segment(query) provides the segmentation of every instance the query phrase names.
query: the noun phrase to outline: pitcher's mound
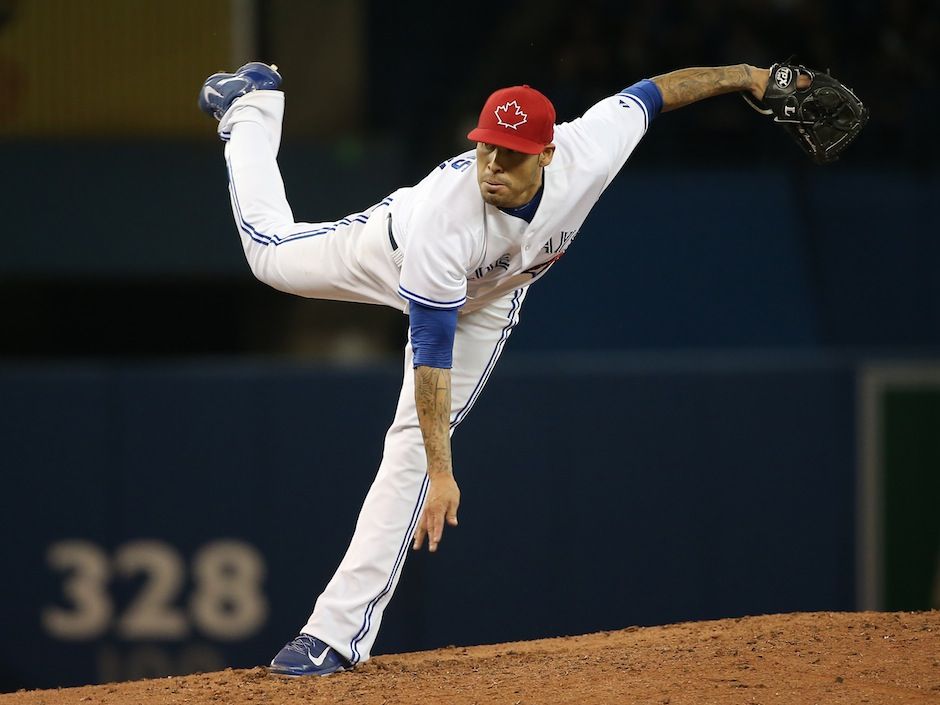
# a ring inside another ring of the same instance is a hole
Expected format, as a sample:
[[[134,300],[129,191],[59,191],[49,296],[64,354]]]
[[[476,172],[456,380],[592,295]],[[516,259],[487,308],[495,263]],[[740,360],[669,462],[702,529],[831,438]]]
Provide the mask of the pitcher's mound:
[[[287,679],[271,676],[261,668],[96,686],[0,695],[0,705],[219,705],[223,703],[261,705],[360,703],[365,705],[431,703],[486,705],[640,703],[662,704],[747,703],[813,703],[857,705],[864,703],[940,703],[940,611],[917,613],[814,613],[765,616],[619,630],[581,636],[376,657],[353,671],[320,678]]]

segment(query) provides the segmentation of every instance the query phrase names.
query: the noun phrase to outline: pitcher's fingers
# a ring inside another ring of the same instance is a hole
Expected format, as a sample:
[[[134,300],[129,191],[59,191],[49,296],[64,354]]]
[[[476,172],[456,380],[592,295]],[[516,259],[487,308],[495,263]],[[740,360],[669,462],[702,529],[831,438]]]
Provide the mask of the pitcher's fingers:
[[[435,552],[442,536],[444,523],[444,513],[442,508],[430,513],[428,518],[429,528],[428,526],[429,540],[429,551]]]
[[[426,516],[422,515],[415,532],[413,550],[419,550],[422,546],[427,532],[425,522]]]

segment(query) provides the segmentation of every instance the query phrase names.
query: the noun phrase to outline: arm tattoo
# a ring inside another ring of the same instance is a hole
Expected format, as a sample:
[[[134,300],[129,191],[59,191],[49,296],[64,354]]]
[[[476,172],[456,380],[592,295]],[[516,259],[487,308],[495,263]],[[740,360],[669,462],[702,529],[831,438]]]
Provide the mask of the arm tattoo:
[[[747,90],[751,87],[753,80],[749,65],[744,64],[730,66],[709,68],[688,68],[675,71],[655,77],[651,80],[659,87],[663,97],[663,112],[679,108],[700,100],[726,93]]]
[[[451,370],[424,366],[420,366],[415,369],[415,395],[417,414],[424,442],[428,465],[427,469],[429,474],[442,471],[452,472],[450,437],[449,431],[451,408]]]

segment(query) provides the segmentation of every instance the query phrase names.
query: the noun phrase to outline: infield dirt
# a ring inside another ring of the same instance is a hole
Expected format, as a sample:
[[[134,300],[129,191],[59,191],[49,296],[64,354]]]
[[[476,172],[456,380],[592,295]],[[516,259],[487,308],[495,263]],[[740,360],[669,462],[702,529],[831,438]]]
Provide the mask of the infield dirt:
[[[268,675],[262,668],[54,690],[20,692],[0,695],[0,705],[218,705],[223,702],[262,705],[357,703],[380,705],[427,703],[500,705],[642,703],[669,705],[714,703],[729,704],[781,704],[940,703],[940,611],[913,613],[813,613],[777,615],[638,628],[571,637],[380,656],[352,671],[321,678],[285,679]]]

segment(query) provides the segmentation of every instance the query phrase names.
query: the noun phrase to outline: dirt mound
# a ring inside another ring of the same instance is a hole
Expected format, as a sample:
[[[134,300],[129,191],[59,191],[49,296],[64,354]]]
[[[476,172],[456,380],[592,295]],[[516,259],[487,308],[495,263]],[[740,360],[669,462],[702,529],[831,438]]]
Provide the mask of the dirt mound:
[[[606,703],[817,703],[858,705],[862,703],[940,703],[940,611],[917,613],[816,613],[765,616],[630,629],[564,638],[380,656],[352,671],[323,678],[285,679],[268,675],[263,668],[56,690],[29,691],[0,695],[0,705],[166,705],[273,704],[302,703],[312,705],[354,702],[369,705],[427,703],[467,704]]]

